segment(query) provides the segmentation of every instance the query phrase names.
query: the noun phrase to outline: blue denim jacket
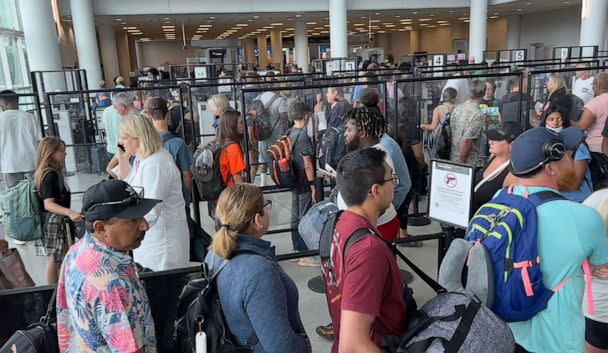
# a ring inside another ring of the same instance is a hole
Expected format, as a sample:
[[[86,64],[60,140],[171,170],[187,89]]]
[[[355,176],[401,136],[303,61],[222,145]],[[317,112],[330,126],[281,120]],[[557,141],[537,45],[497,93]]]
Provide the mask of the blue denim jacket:
[[[410,189],[412,184],[409,173],[402,150],[395,140],[385,133],[382,136],[379,142],[388,152],[393,162],[395,170],[392,172],[399,176],[400,182],[395,188],[394,192],[393,205],[397,210],[404,201]]]
[[[308,345],[303,335],[305,331],[299,315],[298,306],[298,293],[296,285],[291,278],[287,275],[276,261],[275,248],[267,241],[246,235],[237,235],[237,252],[247,251],[247,253],[233,256],[217,277],[217,286],[221,305],[229,327],[237,344],[244,346],[254,330],[259,339],[259,343],[254,347],[254,353],[307,353]],[[212,272],[220,266],[224,259],[209,251],[205,260]]]

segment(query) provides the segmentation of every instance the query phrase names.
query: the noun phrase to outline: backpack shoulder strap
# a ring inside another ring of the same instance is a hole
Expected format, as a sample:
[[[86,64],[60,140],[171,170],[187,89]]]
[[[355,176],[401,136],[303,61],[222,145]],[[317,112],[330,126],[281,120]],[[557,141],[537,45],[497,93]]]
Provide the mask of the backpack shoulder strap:
[[[376,234],[372,229],[368,228],[361,228],[357,230],[349,237],[344,247],[343,254],[343,261],[345,261],[347,252],[348,252],[351,247],[360,240],[366,236],[372,234]]]
[[[560,194],[554,191],[550,190],[546,190],[531,194],[530,194],[528,198],[531,203],[536,207],[547,202],[559,200],[565,200],[566,198]]]

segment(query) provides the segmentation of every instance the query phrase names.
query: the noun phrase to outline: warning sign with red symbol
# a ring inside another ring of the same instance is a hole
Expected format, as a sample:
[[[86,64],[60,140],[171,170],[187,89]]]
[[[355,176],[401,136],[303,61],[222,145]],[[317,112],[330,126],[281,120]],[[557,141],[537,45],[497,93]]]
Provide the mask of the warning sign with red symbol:
[[[431,164],[431,184],[429,196],[429,217],[437,221],[463,228],[468,226],[473,188],[473,167],[446,161],[437,161],[433,160]]]

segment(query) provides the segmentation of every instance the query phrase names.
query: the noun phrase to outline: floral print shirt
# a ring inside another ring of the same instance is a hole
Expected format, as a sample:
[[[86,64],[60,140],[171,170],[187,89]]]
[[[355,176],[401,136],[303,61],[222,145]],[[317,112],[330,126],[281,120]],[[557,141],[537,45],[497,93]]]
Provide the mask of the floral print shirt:
[[[480,145],[480,139],[483,127],[485,121],[484,116],[478,104],[474,104],[469,101],[456,106],[453,111],[450,118],[451,140],[451,152],[450,159],[455,162],[459,162],[460,156],[460,147],[462,139],[472,140],[468,158],[464,163],[477,167],[481,167],[483,163],[482,155]]]
[[[66,256],[61,270],[57,292],[57,323],[58,339],[61,352],[134,352],[144,346],[146,353],[156,353],[156,337],[148,298],[144,288],[137,275],[132,258],[126,253],[112,248],[96,239],[87,232],[83,238],[71,247]]]

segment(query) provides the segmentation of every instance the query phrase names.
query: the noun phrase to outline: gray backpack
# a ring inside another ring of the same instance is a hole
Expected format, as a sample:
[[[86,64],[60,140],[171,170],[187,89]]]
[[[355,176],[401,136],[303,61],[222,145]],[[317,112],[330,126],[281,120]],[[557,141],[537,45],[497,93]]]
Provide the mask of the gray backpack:
[[[335,202],[335,199],[330,198],[319,202],[311,207],[307,213],[302,218],[298,226],[298,231],[309,250],[314,250],[319,249],[319,242],[323,228],[331,214],[338,212],[338,208]]]
[[[441,294],[425,303],[418,312],[418,317],[410,322],[406,333],[399,337],[383,337],[383,343],[389,352],[404,353],[420,353],[424,352],[439,353],[445,352],[456,353],[484,353],[488,352],[499,353],[513,353],[515,346],[514,336],[507,324],[499,318],[477,298],[467,293],[453,292]]]

